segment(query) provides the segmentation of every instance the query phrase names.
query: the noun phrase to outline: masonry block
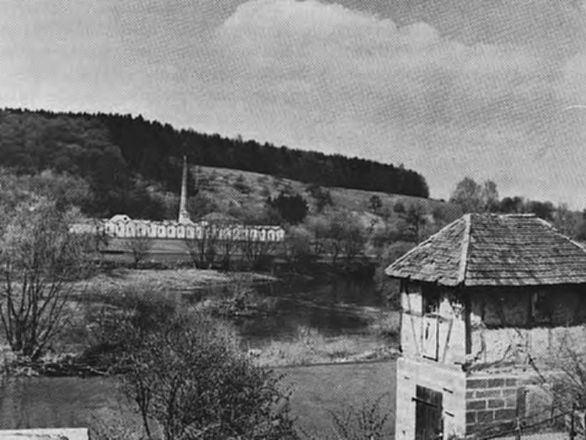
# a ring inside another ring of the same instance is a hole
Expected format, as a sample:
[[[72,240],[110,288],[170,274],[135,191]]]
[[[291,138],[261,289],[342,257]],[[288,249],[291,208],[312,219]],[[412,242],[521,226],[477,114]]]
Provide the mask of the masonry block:
[[[490,389],[492,390],[488,390],[476,391],[476,398],[490,398],[501,397],[501,390],[497,389]]]
[[[488,408],[504,408],[505,406],[505,400],[501,399],[492,399],[488,401]]]
[[[504,399],[505,401],[505,407],[508,408],[516,408],[517,406],[517,400],[516,396],[512,396]]]
[[[486,409],[487,405],[487,404],[486,400],[475,400],[471,401],[467,401],[466,404],[466,409],[469,410],[481,410]]]
[[[505,385],[505,379],[499,378],[495,379],[489,379],[488,382],[488,387],[490,388],[494,388],[501,387]]]
[[[485,410],[487,411],[479,411],[477,414],[477,422],[481,424],[490,423],[494,421],[494,411],[490,410]]]
[[[499,421],[504,420],[511,420],[515,419],[516,415],[516,410],[512,409],[499,409],[494,412],[494,419]]]
[[[468,380],[466,384],[468,389],[481,388],[487,388],[488,386],[488,379],[471,379],[473,380]]]

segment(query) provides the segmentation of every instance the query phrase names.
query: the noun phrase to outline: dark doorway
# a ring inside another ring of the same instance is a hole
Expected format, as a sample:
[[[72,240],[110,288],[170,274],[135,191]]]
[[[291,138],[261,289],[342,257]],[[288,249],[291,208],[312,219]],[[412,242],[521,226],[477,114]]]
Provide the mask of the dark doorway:
[[[422,386],[416,386],[416,396],[414,399],[416,403],[415,440],[437,440],[441,439],[443,429],[442,424],[442,393]]]

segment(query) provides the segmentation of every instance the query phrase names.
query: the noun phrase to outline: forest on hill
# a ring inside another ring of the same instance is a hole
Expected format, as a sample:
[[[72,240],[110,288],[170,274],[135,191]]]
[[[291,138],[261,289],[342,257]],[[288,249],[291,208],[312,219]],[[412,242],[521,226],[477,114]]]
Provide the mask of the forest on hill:
[[[251,171],[323,186],[334,186],[428,198],[429,192],[424,176],[402,167],[368,160],[293,149],[237,139],[229,139],[216,134],[204,134],[191,130],[178,130],[169,125],[128,115],[73,113],[59,113],[13,109],[0,110],[0,163],[18,174],[34,175],[49,170],[55,173],[68,175],[82,186],[87,185],[86,196],[76,202],[86,214],[94,216],[109,216],[123,211],[132,217],[158,219],[162,216],[161,201],[152,196],[153,185],[164,191],[177,192],[181,173],[182,156],[187,155],[191,164]]]

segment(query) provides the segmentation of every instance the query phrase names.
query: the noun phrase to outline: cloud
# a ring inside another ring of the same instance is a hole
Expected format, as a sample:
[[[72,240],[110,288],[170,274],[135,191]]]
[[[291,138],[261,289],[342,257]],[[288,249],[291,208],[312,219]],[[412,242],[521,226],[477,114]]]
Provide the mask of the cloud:
[[[582,40],[584,16],[544,0],[503,7],[476,0],[464,7],[457,0],[399,2],[400,15],[390,13],[392,2],[371,0],[381,15],[356,10],[365,2],[348,0],[224,0],[182,0],[172,7],[162,0],[147,0],[130,4],[107,0],[95,5],[88,0],[75,4],[61,0],[36,6],[10,0],[0,16],[0,99],[3,105],[73,110],[134,112],[184,127],[297,147],[366,157],[405,165],[424,174],[434,196],[444,197],[465,174],[480,179],[495,178],[502,195],[522,195],[568,201],[583,207],[582,148],[586,141],[586,110],[563,111],[568,105],[586,103],[586,49]]]
[[[479,179],[495,178],[503,195],[521,194],[531,197],[580,203],[579,185],[584,186],[586,182],[573,177],[581,173],[572,157],[581,157],[578,146],[579,136],[567,134],[576,132],[578,124],[570,124],[559,111],[584,88],[584,58],[578,57],[567,62],[538,55],[524,45],[475,43],[466,44],[442,35],[429,24],[420,22],[398,27],[392,20],[315,0],[252,0],[240,5],[216,31],[216,43],[222,72],[217,74],[216,96],[240,115],[232,119],[227,111],[224,119],[243,134],[293,146],[369,157],[387,162],[402,163],[424,173],[435,196],[446,197],[457,181],[467,174]]]
[[[233,69],[244,83],[229,92],[245,98],[248,93],[263,96],[267,99],[284,99],[296,104],[335,110],[337,115],[398,120],[423,120],[430,123],[441,122],[472,123],[489,118],[505,120],[524,118],[525,113],[548,104],[551,85],[547,67],[543,60],[515,49],[481,44],[470,46],[441,37],[434,28],[425,23],[417,23],[399,28],[390,20],[347,9],[335,4],[324,4],[314,0],[253,0],[238,7],[235,12],[218,30],[218,41],[226,59],[234,60]]]

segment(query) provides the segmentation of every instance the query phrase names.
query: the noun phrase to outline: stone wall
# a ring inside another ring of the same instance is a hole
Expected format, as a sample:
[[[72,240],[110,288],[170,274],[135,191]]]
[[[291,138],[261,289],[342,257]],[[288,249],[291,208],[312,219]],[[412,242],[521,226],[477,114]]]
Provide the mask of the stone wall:
[[[467,434],[474,433],[494,424],[510,424],[514,422],[517,416],[519,394],[518,381],[516,377],[504,376],[486,376],[475,375],[467,377],[466,384],[466,428]]]
[[[416,395],[416,385],[423,386],[442,393],[442,415],[444,423],[444,438],[454,435],[461,436],[465,433],[466,419],[466,374],[456,366],[440,365],[436,362],[421,360],[415,360],[402,357],[397,360],[397,372],[395,434],[396,440],[410,440],[415,439],[416,403],[413,399]]]
[[[550,390],[552,386],[533,370],[511,372],[504,374],[493,374],[486,372],[467,373],[466,384],[466,434],[481,434],[485,436],[487,432],[504,431],[509,431],[515,428],[518,420],[523,428],[548,420],[552,416],[553,395]]]

